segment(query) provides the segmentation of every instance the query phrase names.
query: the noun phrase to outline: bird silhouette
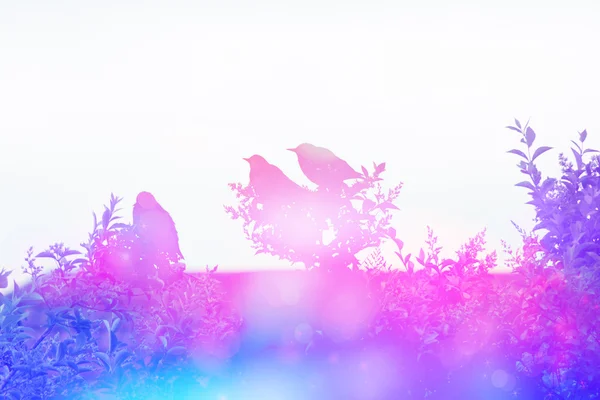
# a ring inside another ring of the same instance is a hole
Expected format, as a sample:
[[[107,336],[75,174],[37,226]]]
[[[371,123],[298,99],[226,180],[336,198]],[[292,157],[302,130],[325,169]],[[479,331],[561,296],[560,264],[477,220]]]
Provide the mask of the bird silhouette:
[[[250,172],[249,176],[250,184],[253,188],[259,202],[277,206],[288,205],[304,198],[309,192],[298,185],[288,177],[276,166],[267,162],[261,155],[254,155],[248,158],[243,158],[250,164]]]
[[[178,235],[174,222],[169,213],[159,204],[151,193],[143,191],[137,195],[136,202],[133,208],[133,221],[136,231],[141,239],[148,244],[154,247],[159,253],[163,253],[173,260],[178,261],[184,258],[180,249]]]
[[[322,147],[318,147],[308,143],[304,143],[294,148],[286,149],[294,152],[297,156],[300,167],[305,176],[311,181],[320,187],[329,188],[335,188],[342,187],[345,180],[352,179],[364,178],[364,176],[355,170],[345,161],[338,157],[331,151]]]

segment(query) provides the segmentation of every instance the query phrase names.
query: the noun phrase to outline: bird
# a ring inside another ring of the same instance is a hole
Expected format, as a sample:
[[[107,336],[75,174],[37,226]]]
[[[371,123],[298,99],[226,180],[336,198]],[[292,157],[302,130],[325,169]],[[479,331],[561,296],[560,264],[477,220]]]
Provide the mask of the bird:
[[[135,229],[142,240],[153,246],[156,250],[165,254],[171,259],[179,260],[184,259],[179,246],[179,240],[173,219],[167,211],[159,204],[151,193],[143,191],[137,195],[136,202],[133,208],[133,221]]]
[[[365,178],[364,176],[352,168],[347,162],[336,156],[333,152],[326,148],[320,147],[307,143],[303,143],[295,148],[286,149],[294,152],[297,156],[300,167],[305,176],[312,182],[321,187],[333,189],[332,188],[343,187],[345,180]]]
[[[278,206],[286,205],[290,205],[296,201],[304,198],[309,192],[301,187],[284,174],[282,170],[276,166],[266,161],[264,157],[256,154],[248,158],[243,159],[248,162],[250,169],[249,177],[250,184],[253,188],[257,199],[260,202]]]

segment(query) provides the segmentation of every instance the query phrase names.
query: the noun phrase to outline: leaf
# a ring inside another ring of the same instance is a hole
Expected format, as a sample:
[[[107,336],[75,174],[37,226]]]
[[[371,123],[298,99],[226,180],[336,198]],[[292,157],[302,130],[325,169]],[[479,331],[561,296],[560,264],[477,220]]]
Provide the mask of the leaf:
[[[14,390],[9,390],[8,393],[11,397],[12,398],[16,400],[20,400],[22,399],[22,395],[20,391],[18,390],[16,390],[12,389]]]
[[[362,209],[363,213],[365,213],[371,211],[376,204],[375,202],[369,199],[365,199],[363,202]]]
[[[185,354],[186,352],[186,348],[182,346],[175,346],[173,347],[167,351],[167,355],[172,356],[180,356]]]
[[[527,181],[523,181],[513,185],[519,187],[523,187],[534,191],[536,190],[535,186],[531,183]]]
[[[166,338],[164,336],[160,336],[159,339],[160,339],[162,343],[164,348],[166,348],[168,343],[167,342]]]
[[[170,307],[168,307],[167,310],[167,312],[171,318],[174,322],[177,322],[178,318],[178,314],[176,310],[174,308]]]
[[[580,142],[582,142],[582,143],[586,140],[587,136],[587,131],[584,129],[583,131],[579,133],[580,137]]]
[[[39,293],[35,292],[30,292],[32,293],[26,294],[27,295],[23,296],[22,301],[42,302],[44,301],[44,299]]]
[[[537,149],[536,150],[533,155],[531,161],[533,161],[542,154],[552,149],[552,147],[546,146],[542,146]]]
[[[93,371],[93,368],[87,367],[81,367],[80,369],[79,367],[78,374],[79,374],[87,372]]]
[[[367,177],[369,176],[367,169],[363,166],[361,166],[362,171],[364,176]]]
[[[399,208],[392,203],[387,201],[386,201],[377,206],[376,208],[380,208],[383,212],[384,211],[387,209],[399,210]]]
[[[396,256],[397,255],[400,260],[404,262],[403,258],[400,252],[395,252]]]
[[[113,320],[111,330],[112,332],[116,332],[120,326],[121,322],[121,318],[115,318],[117,319]]]
[[[57,361],[61,361],[64,357],[66,353],[67,349],[66,343],[64,341],[58,344],[60,345],[57,347],[56,356]]]
[[[520,361],[516,361],[516,368],[517,372],[523,373],[524,372],[530,372],[528,368]]]
[[[106,371],[110,371],[111,369],[110,363],[110,359],[108,355],[102,352],[94,352],[94,355],[101,361],[103,366],[104,366]]]
[[[534,131],[531,127],[527,127],[525,135],[526,140],[528,148],[529,146],[530,148],[535,140],[536,136],[536,135]]]
[[[120,351],[115,355],[115,365],[117,366],[121,366],[121,365],[132,353],[125,349]]]
[[[62,255],[64,257],[65,257],[78,254],[83,254],[79,251],[76,250],[72,250],[68,249],[70,250],[65,250]]]
[[[384,172],[385,171],[386,163],[384,162],[380,164],[375,166],[375,174],[378,175]]]
[[[57,260],[56,255],[51,252],[45,251],[36,255],[35,258],[51,258]]]
[[[15,299],[20,298],[22,294],[22,292],[19,286],[16,281],[17,280],[13,280],[13,287],[14,285],[12,297],[14,303]],[[14,305],[16,306],[16,302]]]
[[[106,206],[102,216],[102,225],[105,231],[106,230],[107,230],[110,220],[110,211]]]
[[[434,331],[432,331],[424,338],[423,343],[426,344],[430,344],[436,342],[437,342],[438,333]]]
[[[529,160],[526,154],[520,150],[516,149],[513,149],[506,152],[509,153],[517,155],[523,158],[528,161],[530,161]],[[523,164],[519,164],[520,168]]]
[[[590,153],[596,153],[600,152],[600,151],[593,149],[587,149],[583,151],[583,154]]]
[[[571,148],[572,151],[574,155],[576,161],[577,169],[580,170],[582,169],[583,165],[582,157],[580,153]]]
[[[578,143],[573,140],[570,141],[577,147],[577,148],[580,152],[580,153],[582,152],[582,148],[581,148]]]
[[[455,265],[457,263],[453,260],[449,259],[444,259],[440,265],[440,269],[442,269],[446,267],[451,265]]]
[[[87,342],[87,338],[84,332],[80,332],[76,337],[76,344],[78,348],[80,348],[84,346]]]
[[[393,239],[396,244],[398,247],[399,251],[401,251],[402,250],[404,246],[404,242],[402,240],[398,239]]]
[[[520,130],[522,127],[519,121],[515,118],[514,119],[515,124]]]

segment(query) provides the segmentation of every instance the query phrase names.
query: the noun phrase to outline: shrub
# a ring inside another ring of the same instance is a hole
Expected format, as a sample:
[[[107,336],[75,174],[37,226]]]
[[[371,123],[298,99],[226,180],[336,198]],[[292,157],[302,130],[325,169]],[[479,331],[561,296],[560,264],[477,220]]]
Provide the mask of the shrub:
[[[117,222],[117,205],[121,199],[111,195],[110,203],[99,222],[94,214],[94,228],[87,243],[83,243],[85,254],[58,243],[33,257],[33,249],[29,250],[24,271],[31,275],[31,285],[21,289],[15,282],[12,296],[2,296],[0,347],[3,362],[0,393],[5,399],[96,398],[110,395],[119,398],[152,398],[168,398],[176,389],[176,380],[189,383],[211,374],[203,365],[203,360],[209,357],[229,357],[230,345],[235,345],[241,320],[227,305],[219,283],[212,275],[217,267],[198,277],[184,273],[185,266],[154,255],[142,246],[131,226]],[[43,274],[35,262],[36,257],[55,259],[56,267],[48,274]]]

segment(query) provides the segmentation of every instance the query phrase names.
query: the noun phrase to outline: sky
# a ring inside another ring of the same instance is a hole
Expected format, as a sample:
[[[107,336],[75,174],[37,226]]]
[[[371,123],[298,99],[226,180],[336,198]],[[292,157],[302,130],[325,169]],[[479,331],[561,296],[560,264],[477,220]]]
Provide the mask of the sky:
[[[385,181],[391,186],[404,182],[393,223],[408,252],[418,252],[426,237],[429,224],[449,257],[470,237],[487,227],[488,249],[501,252],[500,239],[518,247],[520,239],[510,220],[530,230],[534,213],[524,189],[512,186],[523,179],[516,166],[518,159],[505,151],[520,145],[518,134],[503,128],[517,117],[523,122],[530,118],[539,144],[556,147],[538,160],[544,176],[558,176],[558,152],[569,151],[569,143],[583,128],[589,131],[588,146],[600,148],[600,62],[598,55],[600,6],[589,0],[558,7],[558,2],[471,2],[341,1],[261,2],[207,1],[46,2],[24,0],[0,4],[0,266],[19,270],[29,245],[40,251],[56,241],[77,248],[92,228],[92,211],[101,212],[112,193],[123,197],[123,215],[128,223],[137,192],[150,191],[175,220],[189,270],[217,264],[221,271],[290,268],[289,264],[267,255],[256,256],[244,237],[240,221],[231,221],[222,207],[235,201],[226,183],[248,181],[248,166],[241,158],[260,153],[300,184],[308,184],[289,148],[305,142],[329,148],[356,168],[386,161]]]

